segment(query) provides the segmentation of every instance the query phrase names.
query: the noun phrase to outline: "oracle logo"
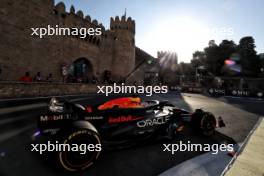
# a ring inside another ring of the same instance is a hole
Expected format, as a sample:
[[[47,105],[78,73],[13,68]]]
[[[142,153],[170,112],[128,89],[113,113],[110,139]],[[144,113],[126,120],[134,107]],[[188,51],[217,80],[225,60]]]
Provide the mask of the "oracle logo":
[[[160,125],[165,123],[170,120],[169,116],[162,116],[164,117],[159,117],[157,118],[144,120],[137,122],[137,126],[141,128],[144,127],[151,126]]]

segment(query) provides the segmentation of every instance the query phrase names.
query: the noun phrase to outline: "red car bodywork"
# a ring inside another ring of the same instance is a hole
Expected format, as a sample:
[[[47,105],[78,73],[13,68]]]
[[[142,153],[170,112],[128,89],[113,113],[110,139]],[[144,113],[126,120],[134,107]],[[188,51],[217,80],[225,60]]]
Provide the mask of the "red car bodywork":
[[[116,107],[121,108],[137,108],[142,107],[141,103],[141,99],[138,97],[121,97],[123,98],[119,98],[108,101],[107,102],[103,104],[98,107],[98,110],[102,110],[109,109]]]

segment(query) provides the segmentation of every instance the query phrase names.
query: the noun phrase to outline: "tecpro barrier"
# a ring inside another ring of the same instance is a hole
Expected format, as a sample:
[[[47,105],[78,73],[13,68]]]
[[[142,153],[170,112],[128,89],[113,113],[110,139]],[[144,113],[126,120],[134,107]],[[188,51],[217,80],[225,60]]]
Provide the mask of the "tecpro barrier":
[[[259,91],[246,89],[247,90],[231,89],[222,89],[214,88],[210,88],[209,87],[208,92],[211,96],[227,96],[244,97],[252,97],[263,98],[263,91]]]

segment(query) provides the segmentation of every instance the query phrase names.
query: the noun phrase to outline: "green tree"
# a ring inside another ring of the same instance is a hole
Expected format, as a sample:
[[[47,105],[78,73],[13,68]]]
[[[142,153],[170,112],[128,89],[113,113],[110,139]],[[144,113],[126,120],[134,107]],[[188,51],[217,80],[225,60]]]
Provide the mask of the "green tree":
[[[225,60],[230,59],[233,54],[237,53],[237,46],[234,41],[230,40],[221,40],[223,41],[219,44],[220,56],[219,61],[218,59],[217,63],[219,67],[220,69],[221,67],[221,71],[220,75],[223,75],[227,73],[223,72],[224,69],[223,69],[225,65]]]
[[[246,76],[257,76],[260,72],[261,67],[260,60],[260,59],[255,50],[255,42],[254,38],[250,36],[247,36],[240,39],[238,47],[238,51],[240,55],[240,61],[242,68],[242,74]]]
[[[218,68],[222,65],[219,65],[219,61],[221,57],[220,54],[220,50],[218,45],[214,44],[213,45],[211,41],[209,42],[209,46],[204,49],[204,52],[206,56],[205,65],[206,63],[205,67],[206,65],[207,70],[215,75],[219,75],[221,71],[221,68]]]
[[[196,68],[200,66],[204,66],[205,65],[206,57],[205,53],[202,51],[195,51],[193,54],[193,59],[192,57],[191,63],[194,68]]]
[[[220,52],[221,58],[220,57],[220,62],[223,64],[226,59],[229,59],[232,54],[237,52],[237,46],[234,41],[230,40],[223,40],[219,45]]]

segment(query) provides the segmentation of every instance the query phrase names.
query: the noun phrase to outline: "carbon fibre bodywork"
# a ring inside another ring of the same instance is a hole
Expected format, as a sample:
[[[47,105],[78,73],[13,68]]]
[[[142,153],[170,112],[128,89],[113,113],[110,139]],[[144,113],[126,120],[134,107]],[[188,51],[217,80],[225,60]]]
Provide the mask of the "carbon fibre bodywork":
[[[142,141],[146,141],[147,139],[151,139],[157,136],[173,137],[177,132],[179,127],[181,127],[184,121],[190,119],[191,114],[187,111],[176,107],[170,103],[166,101],[161,102],[156,100],[140,102],[136,99],[136,105],[134,99],[136,98],[127,97],[126,99],[122,98],[120,102],[119,99],[111,100],[102,104],[85,107],[81,105],[65,101],[65,102],[56,103],[56,105],[50,105],[47,113],[39,117],[38,122],[38,128],[43,136],[57,136],[61,131],[71,127],[71,124],[76,121],[89,122],[96,128],[101,139],[103,146],[110,147],[117,144],[124,145],[136,144]],[[123,106],[125,102],[126,106]]]

